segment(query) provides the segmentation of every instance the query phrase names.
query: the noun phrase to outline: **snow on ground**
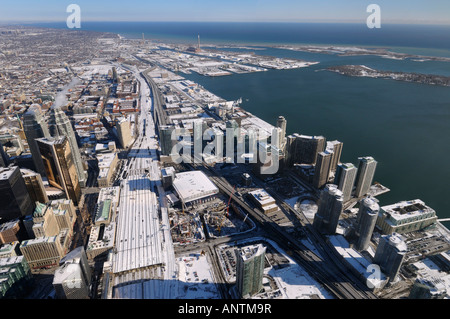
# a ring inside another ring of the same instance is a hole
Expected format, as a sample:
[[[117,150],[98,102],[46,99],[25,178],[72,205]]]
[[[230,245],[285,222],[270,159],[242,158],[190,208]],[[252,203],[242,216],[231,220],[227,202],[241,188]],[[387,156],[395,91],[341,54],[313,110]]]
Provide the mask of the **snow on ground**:
[[[178,287],[178,294],[177,298],[184,299],[219,299],[220,295],[214,282],[211,267],[206,256],[198,253],[177,258],[178,272],[178,278],[179,282]]]

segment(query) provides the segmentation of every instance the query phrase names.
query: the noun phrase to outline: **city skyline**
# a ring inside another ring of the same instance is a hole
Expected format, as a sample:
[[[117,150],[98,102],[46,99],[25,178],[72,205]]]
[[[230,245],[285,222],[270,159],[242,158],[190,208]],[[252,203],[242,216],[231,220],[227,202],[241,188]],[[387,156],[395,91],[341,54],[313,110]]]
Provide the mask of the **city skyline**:
[[[83,21],[91,21],[126,22],[130,21],[149,22],[281,22],[348,23],[365,23],[367,18],[370,14],[367,9],[371,3],[352,0],[344,3],[328,0],[311,3],[304,1],[285,0],[276,2],[270,1],[258,1],[254,0],[242,2],[233,0],[226,2],[200,0],[187,2],[178,0],[167,2],[146,1],[136,0],[131,2],[111,1],[90,1],[80,0],[75,2],[50,0],[37,3],[29,0],[15,1],[7,0],[3,2],[0,14],[0,23],[17,22],[48,22],[65,21],[69,14],[65,9],[72,3],[80,6]],[[410,1],[402,0],[394,2],[385,0],[380,0],[372,3],[379,6],[383,23],[402,24],[435,24],[450,25],[450,19],[447,13],[450,12],[450,3],[444,0],[422,1]]]

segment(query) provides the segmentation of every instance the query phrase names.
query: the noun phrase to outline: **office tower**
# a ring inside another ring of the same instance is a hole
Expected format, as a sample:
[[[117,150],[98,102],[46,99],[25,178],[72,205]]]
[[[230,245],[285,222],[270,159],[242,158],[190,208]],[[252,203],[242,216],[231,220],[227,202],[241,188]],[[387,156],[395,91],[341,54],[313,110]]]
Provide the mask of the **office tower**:
[[[33,214],[33,226],[32,228],[35,238],[56,236],[60,232],[60,228],[58,224],[52,207],[46,204],[41,203],[37,203],[36,208]]]
[[[319,153],[325,151],[326,139],[322,136],[314,136],[300,135],[296,133],[289,136],[286,147],[288,155],[288,165],[291,166],[296,163],[303,164],[315,164]]]
[[[203,159],[203,154],[202,156],[203,150],[203,124],[204,124],[202,120],[197,120],[193,121],[193,132],[194,150],[193,148],[194,154],[194,159],[195,163],[201,163]]]
[[[174,126],[160,126],[159,129],[160,141],[161,155],[167,156],[171,155],[173,146],[174,146],[176,141],[172,141],[172,135],[175,129]]]
[[[332,153],[331,167],[331,171],[336,171],[337,167],[337,166],[340,162],[341,155],[342,153],[343,143],[339,141],[336,140],[334,141],[327,142],[327,144],[326,149]]]
[[[389,282],[394,281],[400,270],[402,263],[407,252],[407,246],[404,237],[396,233],[389,235],[385,235],[381,236],[373,261],[374,263],[379,265],[381,269],[389,278]]]
[[[53,108],[50,110],[49,127],[50,135],[54,137],[65,136],[67,139],[70,146],[74,164],[77,174],[78,182],[80,187],[86,187],[86,173],[84,169],[80,151],[77,142],[76,136],[71,123],[67,116],[61,108]]]
[[[320,188],[327,184],[329,178],[331,166],[332,157],[333,153],[328,151],[323,151],[325,152],[320,152],[318,155],[314,173],[313,182],[313,186],[316,188]]]
[[[286,141],[286,135],[287,123],[286,119],[282,116],[279,116],[277,120],[277,124],[276,126],[281,129],[279,140],[280,142],[280,147],[278,148],[282,149],[285,147]]]
[[[259,292],[262,288],[262,282],[264,270],[266,248],[261,244],[248,246],[236,250],[237,263],[236,266],[236,284],[237,292],[240,298],[246,298]]]
[[[53,284],[58,299],[88,299],[90,290],[89,288],[91,283],[91,271],[84,248],[81,246],[68,253],[65,257],[60,260],[60,266],[56,271],[54,275]]]
[[[129,147],[132,141],[131,126],[131,124],[128,118],[124,117],[117,124],[117,128],[118,138],[120,143],[123,149],[124,148],[125,149]]]
[[[62,137],[52,138],[54,137],[37,139],[38,147],[45,167],[48,180],[51,185],[64,191],[66,195],[67,199],[71,199],[75,205],[77,205],[81,196],[81,190],[72,152],[68,140],[65,136],[60,136]]]
[[[356,249],[360,251],[365,250],[369,247],[370,240],[376,223],[380,208],[377,202],[377,200],[371,197],[367,197],[360,201],[360,205],[357,217],[356,226],[356,235],[358,236],[358,240],[356,244]]]
[[[15,166],[11,166],[6,168],[0,168],[0,222],[3,222],[32,214],[35,206],[29,195],[19,167]]]
[[[46,177],[45,173],[45,169],[41,160],[40,155],[35,139],[45,137],[49,137],[50,135],[47,123],[40,108],[36,106],[31,106],[28,110],[23,117],[23,126],[25,134],[29,147],[35,167],[36,172],[37,172],[44,178]]]
[[[0,142],[0,167],[7,167],[9,164],[9,158],[4,149],[3,145]]]
[[[8,258],[0,258],[0,267],[1,271],[0,276],[0,299],[24,299],[34,283],[33,277],[26,259],[24,256],[13,256]]]
[[[32,201],[35,202],[45,203],[49,201],[43,182],[40,174],[28,169],[20,169],[23,178],[28,192],[30,196]]]
[[[337,166],[334,183],[339,186],[337,188],[343,192],[343,199],[346,203],[351,197],[356,177],[357,172],[357,168],[351,163],[344,163]]]
[[[321,193],[319,200],[318,206],[318,210],[314,217],[313,226],[315,228],[319,231],[326,234],[331,235],[335,234],[340,216],[343,210],[343,197],[342,192],[338,189],[336,185],[332,184],[327,184]]]
[[[359,160],[358,170],[356,178],[356,186],[355,197],[359,198],[360,197],[365,195],[368,193],[374,177],[377,164],[373,157],[360,157]]]
[[[61,237],[59,233],[58,235],[50,237],[41,237],[22,241],[19,248],[22,254],[26,259],[31,269],[36,269],[44,267],[58,265],[58,263],[64,255],[64,249],[61,243]]]

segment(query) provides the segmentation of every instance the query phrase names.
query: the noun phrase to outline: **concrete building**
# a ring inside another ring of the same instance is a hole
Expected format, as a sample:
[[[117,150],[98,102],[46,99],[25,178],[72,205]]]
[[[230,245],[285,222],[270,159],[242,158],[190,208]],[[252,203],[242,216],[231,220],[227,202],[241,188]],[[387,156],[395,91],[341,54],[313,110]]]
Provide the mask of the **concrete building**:
[[[337,141],[329,141],[331,142],[327,142],[326,147],[325,149],[332,153],[331,160],[330,171],[335,172],[337,167],[341,161],[342,149],[344,145],[344,143]]]
[[[32,201],[35,202],[45,203],[49,201],[41,176],[41,175],[33,171],[26,169],[20,169],[23,178],[29,195]]]
[[[85,187],[86,185],[87,174],[86,174],[77,141],[76,136],[71,123],[67,116],[61,108],[52,108],[50,111],[50,117],[48,122],[49,126],[50,136],[57,137],[64,136],[67,138],[72,155],[73,159],[73,164],[76,170],[78,181],[79,187]]]
[[[281,129],[279,140],[280,143],[279,148],[283,151],[286,144],[286,136],[287,122],[284,116],[279,116],[277,120],[277,122],[276,126]]]
[[[41,237],[33,239],[22,241],[20,246],[20,250],[22,254],[26,259],[31,269],[39,269],[39,268],[56,266],[64,255],[64,250],[61,244],[61,240],[60,235],[49,237]]]
[[[172,133],[174,132],[175,128],[174,126],[159,126],[159,138],[161,151],[161,155],[168,156],[170,156],[172,149],[175,144],[175,141],[172,141]]]
[[[393,282],[396,278],[399,272],[405,256],[407,252],[407,246],[405,242],[405,238],[399,234],[395,233],[390,234],[392,235],[383,235],[380,239],[373,261],[374,263],[379,265],[381,269],[389,278],[389,282]]]
[[[97,178],[99,188],[100,187],[109,187],[112,185],[118,162],[118,157],[117,153],[104,153],[102,154],[97,154],[98,166],[99,170],[99,174]]]
[[[46,173],[45,168],[42,162],[37,144],[35,140],[39,138],[50,137],[48,126],[42,111],[39,106],[31,106],[28,110],[23,117],[23,127],[35,167],[36,171],[42,176],[40,177],[46,177]]]
[[[356,178],[356,185],[355,196],[358,198],[365,195],[369,192],[370,187],[372,184],[375,173],[375,171],[377,164],[373,157],[360,157],[359,160],[358,170]]]
[[[174,167],[167,167],[162,169],[161,170],[162,184],[165,190],[166,188],[166,190],[170,187],[171,187],[175,178],[175,171]]]
[[[60,266],[55,272],[53,280],[53,285],[55,289],[57,299],[89,299],[91,279],[91,270],[83,247],[80,246],[67,254],[60,262]]]
[[[252,200],[257,206],[260,209],[266,214],[268,214],[279,210],[279,206],[276,203],[275,199],[271,196],[263,189],[258,189],[248,193],[248,194]]]
[[[331,235],[335,234],[339,220],[339,218],[343,210],[343,196],[342,192],[338,189],[336,185],[332,184],[327,184],[321,192],[318,204],[318,210],[314,217],[313,223],[313,227],[319,231],[326,234]]]
[[[360,205],[356,223],[356,234],[358,238],[355,248],[360,251],[365,250],[369,247],[369,245],[377,219],[379,212],[380,208],[376,199],[371,197],[367,197],[360,201]]]
[[[264,272],[266,247],[261,244],[248,246],[236,250],[237,263],[236,266],[236,285],[238,297],[243,298],[251,297],[261,291],[262,287],[262,281]]]
[[[329,178],[331,170],[331,166],[333,157],[333,152],[327,151],[321,152],[318,155],[313,178],[313,186],[318,189],[323,187],[324,185],[328,183]]]
[[[357,168],[351,163],[344,163],[342,164],[338,164],[336,171],[335,177],[334,184],[338,185],[338,189],[342,191],[343,195],[343,199],[345,203],[352,198],[351,197],[356,177],[357,172]]]
[[[81,195],[81,190],[72,151],[68,139],[64,136],[54,138],[46,138],[36,139],[37,143],[50,185],[60,189],[65,192],[67,199],[71,199],[75,205],[78,205]]]
[[[24,229],[20,220],[21,219],[14,219],[16,220],[11,220],[0,224],[0,244],[6,244],[18,241],[20,242],[22,240],[26,238]]]
[[[0,168],[0,214],[1,222],[7,221],[32,214],[35,207],[34,203],[31,199],[26,187],[26,185],[18,166],[11,166],[6,168]]]
[[[17,298],[23,298],[30,287],[32,283],[32,275],[28,264],[24,256],[13,256],[6,258],[0,258],[0,299]]]
[[[288,166],[292,166],[297,163],[298,164],[316,164],[317,157],[319,153],[325,151],[326,139],[322,136],[313,136],[301,135],[294,133],[293,135],[289,135],[287,138],[286,150],[287,154],[287,162]]]
[[[131,123],[128,117],[124,117],[117,123],[117,127],[116,125],[119,141],[122,147],[122,148],[127,149],[131,144],[133,140],[132,136],[131,127]]]
[[[383,234],[401,233],[405,233],[420,230],[432,225],[436,222],[437,218],[436,212],[431,208],[425,205],[425,203],[419,199],[415,199],[417,200],[403,201],[394,204],[381,207],[376,224],[381,230]]]
[[[206,201],[216,196],[220,192],[216,185],[214,185],[204,173],[200,171],[188,171],[186,172],[177,173],[173,182],[173,186],[177,193],[181,201],[185,204]]]

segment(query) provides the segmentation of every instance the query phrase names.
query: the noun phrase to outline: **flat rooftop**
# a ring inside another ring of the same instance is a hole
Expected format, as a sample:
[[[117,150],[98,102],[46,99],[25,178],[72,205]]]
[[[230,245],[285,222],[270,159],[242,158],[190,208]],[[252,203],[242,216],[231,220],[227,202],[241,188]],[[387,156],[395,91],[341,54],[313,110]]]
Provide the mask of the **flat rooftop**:
[[[435,211],[431,208],[425,205],[423,201],[419,199],[415,199],[417,200],[403,201],[394,204],[388,205],[381,207],[383,211],[389,214],[392,219],[399,220],[419,216],[425,214],[435,214]]]
[[[173,185],[180,199],[185,203],[189,202],[210,196],[218,193],[220,191],[216,186],[203,172],[199,171],[189,171],[175,174],[175,178],[173,182]]]

